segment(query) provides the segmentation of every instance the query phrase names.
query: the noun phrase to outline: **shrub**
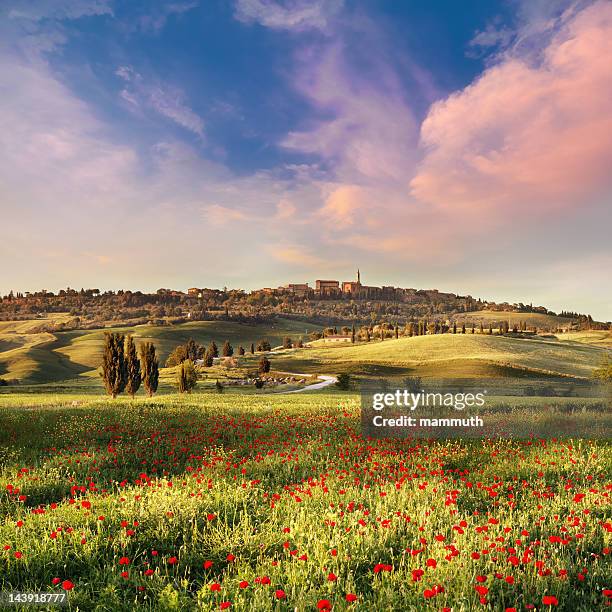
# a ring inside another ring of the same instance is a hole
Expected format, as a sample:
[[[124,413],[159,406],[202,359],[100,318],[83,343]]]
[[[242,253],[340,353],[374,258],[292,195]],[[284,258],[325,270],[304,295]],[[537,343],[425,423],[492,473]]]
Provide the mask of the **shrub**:
[[[342,390],[347,390],[350,388],[351,378],[348,373],[338,373],[336,384],[335,382],[336,387]]]

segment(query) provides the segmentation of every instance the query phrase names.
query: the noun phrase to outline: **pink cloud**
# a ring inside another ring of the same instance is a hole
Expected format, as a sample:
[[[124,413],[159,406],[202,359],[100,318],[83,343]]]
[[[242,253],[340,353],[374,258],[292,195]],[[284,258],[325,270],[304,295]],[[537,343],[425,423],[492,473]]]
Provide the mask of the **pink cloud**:
[[[404,93],[396,77],[385,62],[369,67],[370,71],[376,70],[378,77],[374,80],[348,64],[343,45],[337,44],[324,49],[316,48],[304,52],[299,65],[296,87],[326,118],[310,123],[306,130],[290,132],[282,144],[287,148],[317,155],[333,163],[336,176],[344,181],[360,179],[403,180],[415,159],[415,151],[418,134],[414,116],[404,97]]]
[[[551,40],[537,65],[509,54],[498,64],[486,70],[478,80],[468,87],[433,105],[421,128],[421,144],[424,150],[424,157],[411,183],[412,194],[418,199],[448,209],[477,213],[492,209],[500,212],[549,210],[580,203],[611,185],[609,170],[612,165],[612,71],[609,66],[612,55],[612,3],[599,2],[568,18]]]

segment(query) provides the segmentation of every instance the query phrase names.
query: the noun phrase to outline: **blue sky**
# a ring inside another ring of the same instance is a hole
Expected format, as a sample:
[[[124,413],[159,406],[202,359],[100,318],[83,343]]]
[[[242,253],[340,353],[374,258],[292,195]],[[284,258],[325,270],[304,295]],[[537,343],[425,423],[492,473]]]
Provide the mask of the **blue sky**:
[[[119,2],[112,0],[8,0],[0,10],[0,210],[3,216],[0,291],[86,286],[154,290],[160,287],[235,286],[247,289],[325,277],[350,278],[359,265],[366,282],[448,290],[499,300],[531,302],[587,312],[609,320],[612,295],[601,274],[612,265],[609,237],[612,147],[609,142],[611,77],[603,59],[611,54],[612,15],[608,2],[374,2],[342,0],[174,0],[167,2]]]

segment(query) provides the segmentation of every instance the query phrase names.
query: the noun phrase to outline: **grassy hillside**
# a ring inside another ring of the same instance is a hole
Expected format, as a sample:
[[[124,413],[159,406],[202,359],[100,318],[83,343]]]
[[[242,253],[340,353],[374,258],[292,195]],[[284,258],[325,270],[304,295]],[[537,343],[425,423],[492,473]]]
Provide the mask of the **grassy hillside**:
[[[568,376],[580,378],[589,378],[594,367],[600,363],[605,349],[580,343],[561,342],[555,339],[535,338],[519,338],[474,334],[445,334],[374,342],[356,345],[308,349],[290,352],[278,357],[273,366],[280,368],[339,372],[346,371],[365,376],[388,376],[413,375],[437,378],[531,376]]]
[[[605,348],[612,348],[612,330],[594,330],[592,331],[581,331],[562,333],[557,336],[559,340],[564,341],[584,343],[602,347]]]
[[[495,328],[495,324],[504,321],[508,321],[511,325],[518,324],[522,321],[526,322],[528,326],[536,326],[539,328],[553,328],[563,325],[567,325],[571,320],[566,318],[538,313],[507,312],[501,311],[483,310],[457,315],[456,320],[460,322],[465,321],[467,325],[471,325],[472,321],[477,327],[481,321],[484,326],[488,326],[490,322]]]
[[[40,320],[32,321],[0,323],[0,376],[9,379],[17,379],[29,383],[45,383],[59,381],[89,373],[95,376],[95,370],[100,364],[104,333],[111,329],[83,330],[49,333],[41,333],[34,331],[42,325]],[[193,322],[166,327],[146,325],[112,328],[112,330],[133,334],[137,340],[149,340],[155,343],[162,363],[173,348],[191,338],[203,344],[214,340],[219,344],[228,339],[236,349],[241,343],[246,349],[253,342],[263,338],[268,339],[273,346],[281,343],[284,336],[289,335],[294,338],[305,335],[308,324],[287,319],[279,319],[275,324],[249,325],[232,322],[217,321]]]

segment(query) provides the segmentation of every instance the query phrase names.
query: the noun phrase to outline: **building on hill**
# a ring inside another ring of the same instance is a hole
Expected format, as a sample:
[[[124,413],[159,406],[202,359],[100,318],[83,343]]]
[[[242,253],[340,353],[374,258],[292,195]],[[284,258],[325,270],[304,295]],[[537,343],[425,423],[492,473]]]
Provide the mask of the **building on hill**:
[[[322,297],[334,297],[340,295],[340,285],[339,281],[335,280],[319,280],[319,279],[315,281],[315,293]]]
[[[346,295],[350,295],[352,297],[357,297],[360,295],[362,286],[360,280],[360,272],[358,268],[356,281],[344,281],[342,284],[342,293]]]
[[[334,334],[327,336],[323,339],[325,343],[332,343],[351,342],[353,337],[349,334]]]
[[[312,290],[307,283],[291,283],[278,288],[280,290],[291,293],[299,297],[306,297],[310,294]]]

